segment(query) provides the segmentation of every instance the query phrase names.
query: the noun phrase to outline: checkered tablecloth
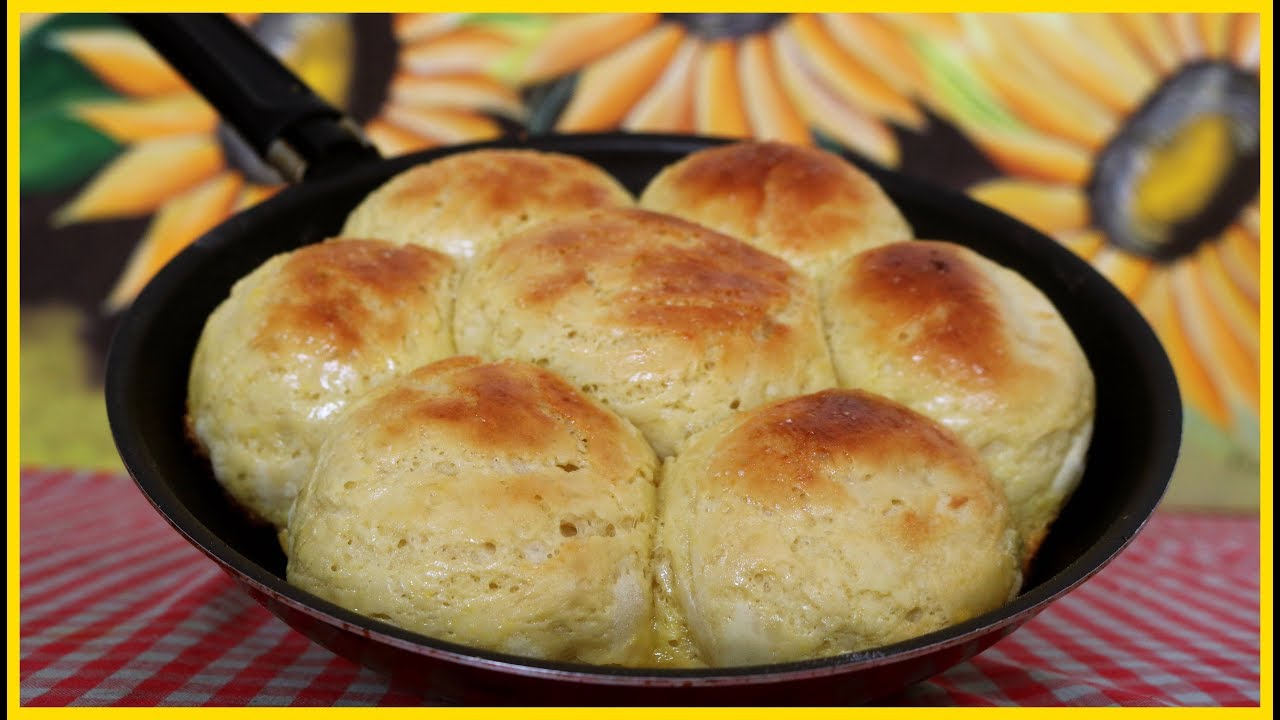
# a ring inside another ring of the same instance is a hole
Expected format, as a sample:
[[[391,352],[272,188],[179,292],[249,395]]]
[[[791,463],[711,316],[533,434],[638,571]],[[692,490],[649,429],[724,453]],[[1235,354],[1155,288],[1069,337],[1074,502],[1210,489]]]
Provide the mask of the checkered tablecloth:
[[[244,594],[227,575],[167,525],[128,479],[120,475],[26,470],[20,480],[20,703],[25,706],[146,706],[425,705],[435,701],[395,688],[378,675],[327,651],[293,631]],[[903,705],[1255,705],[1260,701],[1259,523],[1257,517],[1219,516],[1159,511],[1132,546],[1100,574],[976,658],[886,701]]]

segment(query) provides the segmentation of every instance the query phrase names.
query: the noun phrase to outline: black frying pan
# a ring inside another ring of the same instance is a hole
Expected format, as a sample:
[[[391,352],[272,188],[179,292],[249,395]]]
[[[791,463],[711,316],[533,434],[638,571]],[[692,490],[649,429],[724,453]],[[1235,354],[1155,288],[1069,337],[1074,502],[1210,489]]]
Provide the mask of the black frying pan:
[[[1098,398],[1095,429],[1082,482],[1040,549],[1020,595],[1007,605],[961,624],[880,649],[822,659],[743,668],[663,671],[609,668],[533,660],[465,647],[415,634],[353,613],[286,584],[284,558],[272,532],[249,523],[228,501],[184,436],[182,423],[190,359],[206,318],[236,281],[272,255],[335,235],[347,214],[368,192],[407,167],[473,147],[523,147],[574,154],[600,165],[637,194],[660,168],[691,152],[724,141],[709,138],[619,134],[515,138],[382,160],[339,113],[319,100],[233,24],[218,16],[129,16],[129,21],[208,97],[259,153],[276,162],[290,179],[306,181],[223,223],[182,252],[153,279],[122,318],[108,356],[106,399],[111,427],[124,464],[148,499],[175,528],[220,565],[268,609],[314,641],[431,696],[484,704],[838,704],[866,702],[892,693],[977,654],[1093,575],[1129,543],[1156,507],[1171,474],[1180,442],[1181,404],[1172,369],[1156,337],[1126,298],[1086,263],[1033,229],[958,194],[852,159],[881,184],[922,237],[959,242],[1023,274],[1052,300],[1076,334],[1093,368]]]

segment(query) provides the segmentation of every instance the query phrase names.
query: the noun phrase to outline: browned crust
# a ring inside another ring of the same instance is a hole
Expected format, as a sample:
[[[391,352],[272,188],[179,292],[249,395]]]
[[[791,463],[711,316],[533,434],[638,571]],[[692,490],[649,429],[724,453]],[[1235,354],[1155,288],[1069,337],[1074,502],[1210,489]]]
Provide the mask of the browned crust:
[[[606,453],[623,429],[618,418],[599,407],[557,375],[530,364],[513,361],[484,363],[477,357],[459,356],[421,367],[361,409],[359,423],[370,422],[378,427],[379,441],[394,447],[419,434],[445,435],[465,447],[500,453],[528,453],[550,449],[572,429],[583,436],[598,439]]]
[[[716,445],[716,460],[707,473],[712,482],[728,483],[746,498],[766,506],[795,507],[815,503],[834,508],[856,503],[856,485],[878,472],[894,474],[906,466],[973,480],[973,492],[954,494],[951,500],[961,505],[992,502],[990,487],[984,494],[982,484],[987,476],[979,458],[952,433],[922,415],[884,397],[864,391],[831,389],[778,402],[755,411]],[[901,514],[902,531],[909,537],[919,538],[929,530],[931,519],[908,509]],[[851,473],[863,473],[866,477],[853,477]]]
[[[408,332],[413,314],[377,312],[379,307],[394,307],[438,284],[442,275],[452,272],[453,263],[446,255],[418,246],[400,246],[377,240],[337,239],[296,250],[285,261],[273,290],[276,295],[253,340],[254,347],[276,353],[288,348],[306,347],[318,350],[330,357],[349,357],[371,344],[393,343]]]
[[[872,328],[867,335],[882,338],[897,354],[914,359],[914,367],[924,368],[938,376],[959,379],[975,385],[999,382],[1015,370],[1006,333],[1006,321],[998,304],[999,291],[984,270],[975,263],[967,250],[947,243],[924,241],[893,243],[855,255],[841,277],[837,300]]]
[[[663,171],[641,198],[642,205],[689,218],[745,238],[767,235],[769,244],[781,251],[816,252],[848,244],[849,239],[864,233],[868,216],[863,209],[875,204],[888,202],[876,183],[841,158],[824,150],[775,142],[742,142],[696,152]]]
[[[757,332],[770,336],[788,331],[770,318],[790,302],[799,277],[787,263],[740,241],[678,218],[636,209],[606,209],[552,221],[508,241],[499,252],[503,268],[518,271],[521,266],[531,267],[522,283],[521,301],[529,308],[550,307],[569,298],[594,291],[595,272],[624,267],[626,271],[601,291],[611,294],[611,322],[616,327],[644,328],[692,338],[713,331]]]
[[[438,202],[450,193],[465,193],[467,205],[497,215],[513,215],[529,209],[563,208],[568,211],[619,204],[621,192],[615,182],[601,169],[581,159],[564,155],[521,150],[487,150],[452,155],[409,170],[394,179],[386,196],[373,196],[385,213],[414,212],[423,205]]]

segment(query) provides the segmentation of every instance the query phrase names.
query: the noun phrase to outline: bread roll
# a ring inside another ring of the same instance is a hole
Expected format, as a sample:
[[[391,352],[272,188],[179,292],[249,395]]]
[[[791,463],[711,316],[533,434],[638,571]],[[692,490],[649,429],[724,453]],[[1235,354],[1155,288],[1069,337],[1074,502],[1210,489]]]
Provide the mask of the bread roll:
[[[419,247],[399,247],[379,241],[336,239],[275,256],[241,280],[206,322],[190,368],[187,413],[188,433],[210,459],[215,476],[233,498],[253,514],[283,528],[294,494],[309,472],[323,432],[343,406],[378,381],[453,353],[450,317],[455,278],[453,262],[444,255]]]
[[[563,154],[513,149],[493,149],[456,153],[412,168],[397,175],[366,197],[349,215],[342,234],[425,246],[445,253],[464,264],[495,243],[520,230],[555,217],[597,207],[634,205],[634,198],[616,179],[600,168],[580,158]]]
[[[1071,331],[1049,300],[1023,277],[959,245],[920,241],[882,246],[854,256],[832,277],[824,299],[824,313],[837,374],[843,386],[863,388],[893,398],[941,422],[978,450],[1006,492],[1028,558],[1035,552],[1054,518],[1082,476],[1095,408],[1094,382],[1090,367]]]
[[[640,197],[641,207],[682,217],[738,238],[785,259],[813,277],[820,276],[853,253],[885,243],[912,238],[912,230],[899,211],[874,180],[837,155],[820,149],[772,142],[740,142],[695,152],[663,169],[651,182]]]
[[[1020,583],[1015,539],[1002,494],[974,452],[943,427],[896,403],[863,391],[833,389],[777,402],[734,417],[694,437],[683,452],[667,462],[660,487],[657,560],[660,591],[679,610],[685,625],[658,625],[657,640],[679,650],[686,632],[698,661],[714,666],[737,666],[807,659],[873,648],[914,637],[972,618],[1013,598]]]
[[[635,428],[548,371],[512,360],[487,365],[473,357],[455,357],[418,369],[373,391],[344,414],[321,450],[314,474],[298,496],[290,521],[288,581],[346,608],[435,638],[528,657],[602,664],[636,664],[650,656],[651,576],[649,567],[654,523],[656,458]]]
[[[639,209],[605,209],[551,221],[514,237],[477,261],[463,281],[456,304],[455,331],[458,350],[491,359],[510,357],[540,364],[556,371],[636,424],[661,456],[670,455],[691,434],[735,412],[775,399],[834,385],[812,283],[781,260],[734,239],[689,222]]]

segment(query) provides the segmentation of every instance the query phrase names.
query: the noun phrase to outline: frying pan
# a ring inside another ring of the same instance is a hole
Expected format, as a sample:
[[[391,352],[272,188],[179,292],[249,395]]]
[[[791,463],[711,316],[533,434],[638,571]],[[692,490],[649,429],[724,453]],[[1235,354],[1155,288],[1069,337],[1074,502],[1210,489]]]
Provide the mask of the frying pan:
[[[933,633],[877,649],[808,661],[723,669],[643,670],[542,661],[479,650],[419,635],[344,609],[291,586],[284,580],[285,560],[271,530],[252,524],[229,502],[182,432],[188,367],[204,321],[234,283],[272,255],[336,235],[347,213],[372,190],[400,171],[447,154],[480,147],[520,147],[578,155],[605,168],[635,193],[661,168],[686,154],[725,141],[688,136],[620,134],[512,137],[489,143],[438,149],[384,161],[341,114],[321,101],[239,28],[221,16],[127,16],[128,21],[208,98],[251,146],[299,184],[226,221],[183,251],[154,277],[121,319],[108,354],[105,394],[111,428],[123,462],[143,493],[171,525],[217,563],[267,609],[316,642],[429,697],[479,704],[825,705],[868,702],[888,695],[977,654],[1095,574],[1133,540],[1163,495],[1181,443],[1181,404],[1172,369],[1156,337],[1127,299],[1086,263],[1037,231],[966,197],[849,157],[880,183],[921,236],[961,243],[1021,273],[1050,297],[1078,338],[1097,378],[1096,426],[1082,481],[1040,549],[1019,596],[996,610]]]

